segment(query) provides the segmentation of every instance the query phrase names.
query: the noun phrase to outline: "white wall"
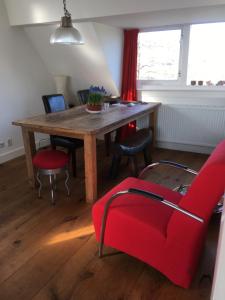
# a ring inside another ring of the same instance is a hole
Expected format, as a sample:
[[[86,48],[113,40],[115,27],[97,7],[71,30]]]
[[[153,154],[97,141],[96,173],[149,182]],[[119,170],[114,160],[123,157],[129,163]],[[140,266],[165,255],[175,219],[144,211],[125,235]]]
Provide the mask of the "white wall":
[[[84,39],[85,43],[84,45],[76,46],[50,45],[49,40],[51,34],[55,29],[57,25],[49,25],[29,26],[25,27],[25,32],[43,60],[50,73],[54,75],[67,75],[71,77],[70,89],[74,99],[77,91],[77,90],[89,88],[90,85],[103,85],[108,92],[114,95],[118,95],[120,92],[120,85],[121,75],[120,70],[123,39],[121,30],[100,24],[99,25],[88,22],[90,23],[85,23],[73,24],[81,33]]]
[[[219,87],[215,87],[214,89],[210,87],[209,88],[205,87],[200,87],[196,86],[195,88],[191,87],[186,87],[179,89],[178,86],[176,91],[175,88],[167,89],[160,90],[160,87],[154,90],[138,91],[138,96],[140,100],[147,101],[158,101],[164,104],[194,105],[221,106],[225,106],[225,91],[224,87],[220,89]]]
[[[123,32],[121,29],[110,26],[105,25],[96,23],[94,23],[94,25],[99,42],[102,49],[109,69],[113,80],[118,90],[118,94],[120,94],[121,86],[121,74],[122,70],[123,50]]]
[[[198,7],[214,5],[225,4],[225,0],[169,0],[171,1],[163,0],[138,0],[114,0],[68,0],[68,8],[72,13],[74,20],[91,19],[91,18],[136,13],[141,12],[160,11],[174,9],[193,7]],[[13,25],[53,22],[58,21],[62,13],[62,1],[48,0],[5,0],[10,18],[10,23]]]
[[[21,118],[44,112],[41,99],[41,95],[46,93],[53,92],[55,88],[51,78],[41,59],[33,48],[22,28],[10,28],[6,11],[4,6],[4,2],[0,0],[0,37],[1,41],[0,46],[0,87],[1,92],[0,99],[0,141],[6,142],[8,137],[13,139],[13,146],[0,149],[0,163],[17,155],[21,154],[23,150],[20,129],[11,125],[11,121]]]

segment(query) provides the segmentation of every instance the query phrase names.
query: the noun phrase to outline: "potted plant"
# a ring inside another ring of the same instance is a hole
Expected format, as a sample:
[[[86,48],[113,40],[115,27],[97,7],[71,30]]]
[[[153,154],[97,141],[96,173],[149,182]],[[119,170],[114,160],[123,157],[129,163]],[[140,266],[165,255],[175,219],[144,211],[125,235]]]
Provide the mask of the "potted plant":
[[[107,93],[103,86],[101,88],[98,86],[91,86],[89,89],[89,95],[87,103],[87,109],[92,112],[100,112],[102,109],[102,104],[103,100]]]

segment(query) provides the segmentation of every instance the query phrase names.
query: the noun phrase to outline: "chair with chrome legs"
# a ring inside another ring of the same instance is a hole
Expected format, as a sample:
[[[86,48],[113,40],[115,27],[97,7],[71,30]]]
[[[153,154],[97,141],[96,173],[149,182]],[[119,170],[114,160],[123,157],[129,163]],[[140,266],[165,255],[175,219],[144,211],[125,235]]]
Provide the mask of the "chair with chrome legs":
[[[68,188],[69,173],[68,169],[69,159],[69,155],[62,151],[56,150],[43,150],[41,151],[40,151],[35,155],[33,159],[33,163],[37,170],[37,180],[39,184],[39,189],[38,194],[40,199],[41,195],[42,184],[40,176],[45,175],[49,176],[50,185],[51,189],[51,197],[52,203],[54,206],[55,202],[56,180],[56,176],[63,171],[64,171],[66,176],[65,182],[65,186],[67,191],[68,196],[70,195],[69,186]]]
[[[99,242],[99,256],[103,257],[103,246],[106,245],[117,249],[141,260],[158,270],[166,276],[174,283],[185,288],[189,287],[197,268],[198,263],[202,250],[209,221],[215,207],[220,200],[224,193],[225,187],[225,139],[216,148],[198,173],[186,166],[166,161],[152,164],[141,173],[139,178],[128,178],[115,187],[99,200],[95,204],[92,211],[96,237]],[[167,188],[161,185],[148,182],[143,179],[147,171],[160,164],[166,164],[173,167],[179,168],[196,176],[185,195]]]

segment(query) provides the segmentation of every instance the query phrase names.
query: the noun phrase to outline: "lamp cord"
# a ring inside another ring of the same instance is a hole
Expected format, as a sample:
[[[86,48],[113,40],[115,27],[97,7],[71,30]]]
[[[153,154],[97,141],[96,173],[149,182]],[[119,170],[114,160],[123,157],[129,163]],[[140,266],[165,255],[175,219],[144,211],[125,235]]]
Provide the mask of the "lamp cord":
[[[71,15],[67,9],[66,4],[66,0],[63,0],[64,12],[65,16],[67,17],[71,17]]]

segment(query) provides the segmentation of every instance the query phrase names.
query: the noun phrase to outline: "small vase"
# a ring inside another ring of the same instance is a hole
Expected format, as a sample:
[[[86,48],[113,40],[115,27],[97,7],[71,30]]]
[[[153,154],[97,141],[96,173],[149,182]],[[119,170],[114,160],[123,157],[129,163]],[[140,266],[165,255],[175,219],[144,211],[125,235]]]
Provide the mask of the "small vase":
[[[91,104],[87,104],[87,109],[91,111],[95,111],[95,112],[103,110],[102,109],[102,105],[101,104],[95,105]]]

